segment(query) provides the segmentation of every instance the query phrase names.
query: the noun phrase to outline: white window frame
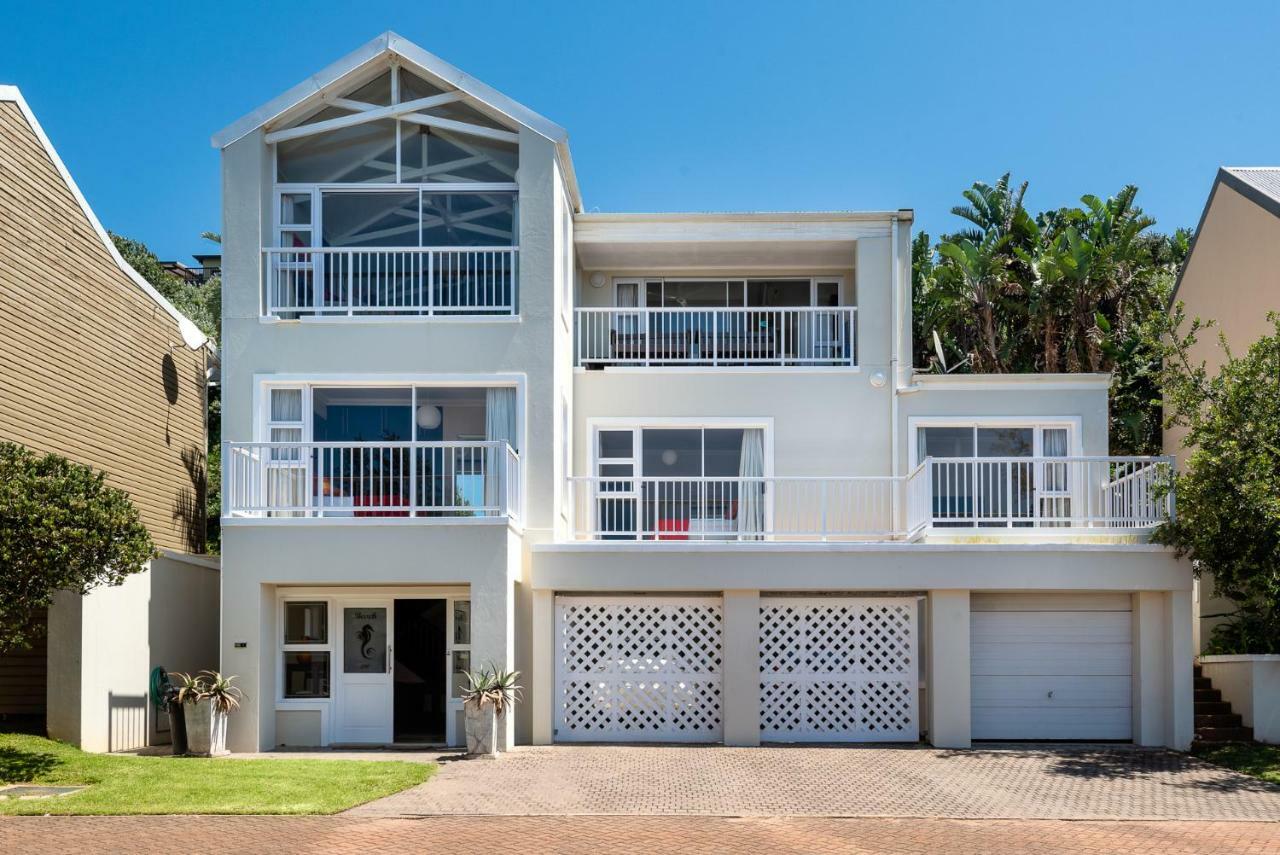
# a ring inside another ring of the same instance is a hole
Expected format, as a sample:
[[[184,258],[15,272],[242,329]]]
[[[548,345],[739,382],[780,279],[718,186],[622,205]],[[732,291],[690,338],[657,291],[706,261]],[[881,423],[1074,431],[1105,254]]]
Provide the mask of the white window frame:
[[[908,418],[909,456],[909,469],[913,469],[923,461],[919,456],[919,430],[926,427],[972,427],[975,431],[975,450],[976,446],[976,429],[981,428],[1022,427],[1033,429],[1033,457],[1042,457],[1042,428],[1066,428],[1068,432],[1069,457],[1084,457],[1082,442],[1082,418],[1078,416],[998,416],[994,417],[914,416]]]

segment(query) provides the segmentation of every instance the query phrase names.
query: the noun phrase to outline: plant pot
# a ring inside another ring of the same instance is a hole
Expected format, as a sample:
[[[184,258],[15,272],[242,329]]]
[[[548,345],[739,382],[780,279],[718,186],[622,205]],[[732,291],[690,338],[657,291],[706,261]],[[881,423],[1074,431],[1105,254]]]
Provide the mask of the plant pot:
[[[168,705],[168,711],[170,727],[172,754],[176,756],[185,755],[188,751],[188,745],[184,706],[172,700]]]
[[[481,705],[465,704],[465,726],[468,755],[492,758],[496,758],[498,747],[496,742],[497,732],[497,719],[493,704],[487,703]]]
[[[184,714],[189,754],[200,756],[221,756],[229,753],[226,746],[227,713],[215,710],[211,703],[184,704]]]

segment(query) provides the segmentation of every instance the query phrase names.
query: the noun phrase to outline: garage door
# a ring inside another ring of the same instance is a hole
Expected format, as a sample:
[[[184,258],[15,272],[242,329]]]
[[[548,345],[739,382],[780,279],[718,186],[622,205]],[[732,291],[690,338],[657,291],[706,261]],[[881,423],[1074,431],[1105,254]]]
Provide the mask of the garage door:
[[[868,598],[828,597],[810,598],[762,597],[760,610],[761,730],[762,740],[786,742],[881,741],[915,741],[919,739],[918,707],[917,598]]]
[[[1130,598],[1128,594],[1042,595],[974,595],[971,600],[972,732],[973,739],[1003,739],[1128,740],[1132,733],[1132,656]]]
[[[719,597],[563,597],[556,599],[556,683],[555,738],[559,741],[638,741],[713,742],[722,740],[722,605]]]

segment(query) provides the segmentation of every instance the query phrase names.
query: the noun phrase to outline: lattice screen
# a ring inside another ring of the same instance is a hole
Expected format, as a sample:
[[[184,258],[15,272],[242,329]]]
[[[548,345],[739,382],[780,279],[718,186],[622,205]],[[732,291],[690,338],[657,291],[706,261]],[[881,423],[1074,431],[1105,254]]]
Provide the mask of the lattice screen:
[[[722,661],[722,611],[719,599],[687,597],[558,597],[556,605],[556,739],[562,741],[719,741],[722,733],[721,665]]]
[[[761,737],[769,741],[916,741],[919,736],[917,688],[917,604],[915,598],[800,598],[764,597],[760,609]]]

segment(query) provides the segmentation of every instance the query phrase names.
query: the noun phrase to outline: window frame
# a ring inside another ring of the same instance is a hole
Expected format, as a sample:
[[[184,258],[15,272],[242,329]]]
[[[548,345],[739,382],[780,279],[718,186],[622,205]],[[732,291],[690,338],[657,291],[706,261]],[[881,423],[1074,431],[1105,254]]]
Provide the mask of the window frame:
[[[336,648],[335,639],[335,611],[333,598],[324,596],[283,594],[278,598],[277,627],[275,640],[277,669],[276,704],[289,708],[306,707],[319,703],[329,704],[334,700]],[[325,695],[299,696],[287,696],[285,660],[287,653],[322,652],[328,653],[329,661]],[[289,603],[324,603],[326,611],[326,643],[289,643],[285,640],[287,621],[287,609]]]
[[[968,427],[974,430],[975,452],[973,456],[976,460],[976,432],[978,428],[1023,427],[1033,429],[1033,458],[1042,457],[1042,429],[1065,428],[1068,432],[1068,458],[1085,456],[1082,445],[1082,418],[1078,416],[991,416],[987,417],[913,416],[908,419],[908,469],[913,470],[924,461],[920,456],[920,432],[922,428],[937,427]]]

